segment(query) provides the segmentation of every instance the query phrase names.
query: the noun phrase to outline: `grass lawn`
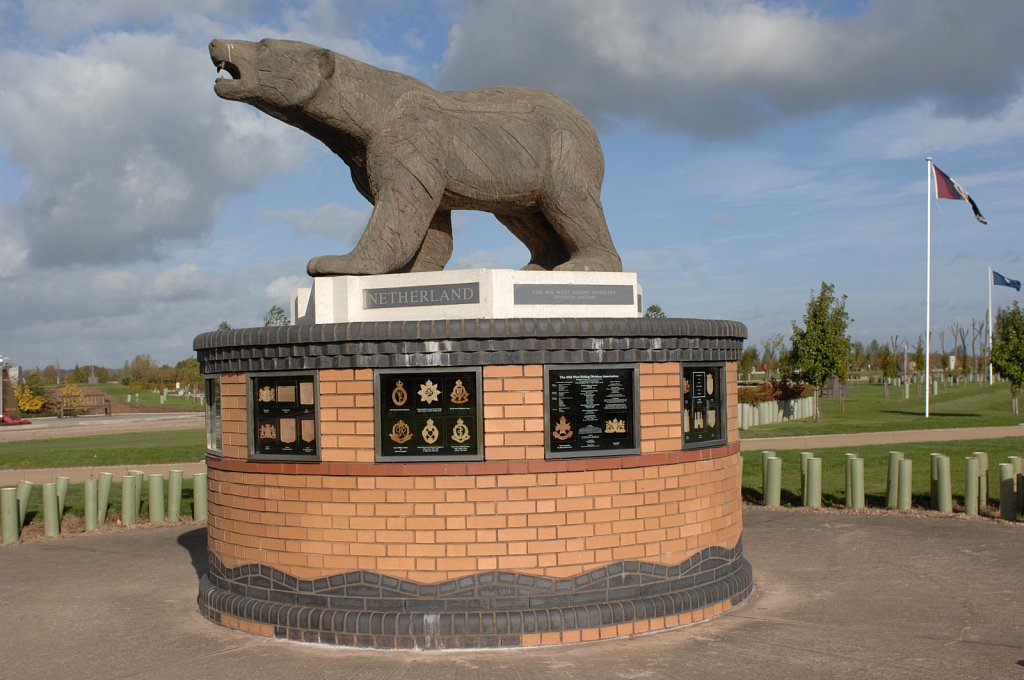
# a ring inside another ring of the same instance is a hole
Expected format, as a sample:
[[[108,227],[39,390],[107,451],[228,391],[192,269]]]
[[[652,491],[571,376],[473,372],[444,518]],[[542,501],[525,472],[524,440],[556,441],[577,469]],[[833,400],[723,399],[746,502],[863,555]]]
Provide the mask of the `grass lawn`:
[[[162,432],[153,432],[90,436],[75,438],[6,442],[0,450],[0,469],[15,469],[120,465],[139,465],[149,463],[171,463],[200,461],[205,458],[205,433],[203,429]]]
[[[930,418],[924,418],[923,384],[910,386],[910,399],[904,399],[902,386],[890,386],[888,402],[884,397],[884,387],[877,383],[851,383],[844,413],[840,413],[838,397],[821,399],[822,420],[816,423],[809,419],[753,427],[741,432],[741,438],[750,438],[925,429],[1016,425],[1024,421],[1024,417],[1011,416],[1009,383],[1003,382],[990,386],[986,383],[970,383],[940,386],[938,395],[932,395],[930,402]]]
[[[108,384],[87,385],[86,387],[97,388],[112,398],[126,403],[130,393],[133,405],[156,406],[173,412],[186,411],[201,411],[205,408],[198,400],[179,396],[169,393],[164,404],[160,405],[160,393],[152,390],[130,390],[128,386]]]
[[[963,460],[975,451],[985,451],[989,457],[989,504],[997,507],[999,498],[999,464],[1008,462],[1007,457],[1013,455],[1024,455],[1024,442],[1017,438],[895,444],[813,450],[814,455],[822,460],[822,505],[845,506],[845,452],[857,453],[864,461],[864,484],[866,505],[870,507],[885,507],[889,449],[901,451],[906,459],[912,460],[912,492],[914,505],[929,508],[930,480],[930,453],[935,452],[942,453],[950,457],[951,486],[955,503],[963,503],[965,466]],[[785,505],[801,506],[800,450],[778,450],[775,454],[783,460],[782,501]],[[763,500],[761,452],[744,452],[743,493],[747,501],[759,503]]]

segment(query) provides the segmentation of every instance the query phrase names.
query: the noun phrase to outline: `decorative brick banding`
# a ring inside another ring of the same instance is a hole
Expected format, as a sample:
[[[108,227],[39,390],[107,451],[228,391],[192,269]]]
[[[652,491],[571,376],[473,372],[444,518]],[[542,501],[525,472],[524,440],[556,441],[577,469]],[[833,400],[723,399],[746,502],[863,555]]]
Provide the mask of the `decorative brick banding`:
[[[223,455],[208,457],[210,493],[209,543],[211,570],[199,593],[202,613],[222,624],[260,634],[334,644],[383,647],[459,647],[549,644],[621,636],[681,625],[714,616],[744,598],[751,588],[750,567],[742,557],[741,486],[735,368],[745,329],[728,337],[666,338],[661,345],[704,345],[726,364],[727,444],[704,449],[682,450],[681,361],[639,361],[639,455],[549,460],[545,458],[544,363],[465,364],[475,353],[446,355],[449,365],[482,365],[484,461],[375,463],[374,372],[372,368],[328,367],[319,368],[320,461],[310,463],[250,461],[245,371],[221,372]],[[274,354],[269,347],[210,346],[212,333],[197,339],[201,364],[209,351],[223,367],[226,355],[248,356]],[[293,355],[301,337],[283,337]]]

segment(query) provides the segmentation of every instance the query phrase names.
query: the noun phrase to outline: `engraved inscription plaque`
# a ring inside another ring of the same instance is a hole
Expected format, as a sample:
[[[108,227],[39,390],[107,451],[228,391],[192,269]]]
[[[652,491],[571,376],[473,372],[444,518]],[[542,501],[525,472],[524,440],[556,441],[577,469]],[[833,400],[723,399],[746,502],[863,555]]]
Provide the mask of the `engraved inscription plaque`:
[[[254,458],[271,458],[287,460],[318,460],[319,454],[316,433],[317,414],[316,401],[316,378],[314,374],[266,374],[250,378],[251,451]]]
[[[399,369],[378,371],[376,377],[376,392],[377,458],[378,462],[397,461],[466,461],[482,459],[482,438],[481,379],[479,369]]]
[[[560,284],[514,284],[514,304],[519,305],[533,304],[550,305],[632,305],[634,301],[634,287],[627,285]]]
[[[685,448],[701,448],[725,442],[726,399],[722,365],[690,364],[683,367],[682,371],[683,435]]]
[[[635,366],[610,365],[606,366],[573,367],[563,366],[549,367],[546,372],[546,453],[549,458],[582,457],[633,454],[638,453],[637,379]]]
[[[429,285],[370,289],[364,290],[364,309],[370,309],[475,304],[480,303],[479,282],[467,282],[466,283]]]

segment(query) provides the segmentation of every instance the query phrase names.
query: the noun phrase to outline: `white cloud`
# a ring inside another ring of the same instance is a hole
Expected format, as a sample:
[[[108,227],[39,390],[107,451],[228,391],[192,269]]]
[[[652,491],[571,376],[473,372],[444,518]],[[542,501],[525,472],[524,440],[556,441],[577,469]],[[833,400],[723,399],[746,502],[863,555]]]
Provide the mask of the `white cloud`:
[[[371,210],[355,210],[336,203],[330,203],[311,210],[293,209],[270,211],[265,214],[266,219],[283,221],[292,225],[300,234],[319,234],[339,238],[350,247],[354,244],[368,222]]]
[[[203,50],[179,45],[172,37],[146,34],[114,34],[93,39],[75,52],[40,54],[7,51],[0,54],[0,78],[6,84],[0,93],[0,132],[11,159],[24,173],[24,192],[16,205],[28,244],[30,261],[45,268],[79,263],[114,263],[162,257],[170,243],[200,239],[209,233],[224,196],[251,186],[266,174],[294,168],[304,148],[282,124],[247,108],[226,106],[211,93],[214,71]]]
[[[836,146],[844,155],[852,157],[876,157],[880,154],[889,159],[920,158],[932,154],[1010,142],[1024,137],[1024,96],[1018,96],[1005,106],[996,109],[988,115],[976,117],[942,115],[933,103],[916,103],[888,113],[876,115],[856,124],[837,138]]]
[[[156,300],[164,301],[193,300],[211,295],[209,283],[197,264],[188,262],[163,271],[154,278],[150,291],[151,297]]]
[[[674,0],[565,0],[555,3],[533,0],[510,3],[485,0],[468,5],[464,20],[453,28],[439,80],[448,89],[515,84],[531,85],[561,93],[600,122],[623,117],[641,117],[657,127],[707,137],[730,137],[755,131],[787,117],[802,116],[843,106],[931,100],[943,111],[975,116],[1003,103],[1020,91],[1019,73],[1024,62],[1024,43],[1018,36],[1024,8],[1017,0],[968,4],[957,0],[923,3],[874,1],[867,4],[860,13],[829,17],[805,5],[731,0],[680,3]]]

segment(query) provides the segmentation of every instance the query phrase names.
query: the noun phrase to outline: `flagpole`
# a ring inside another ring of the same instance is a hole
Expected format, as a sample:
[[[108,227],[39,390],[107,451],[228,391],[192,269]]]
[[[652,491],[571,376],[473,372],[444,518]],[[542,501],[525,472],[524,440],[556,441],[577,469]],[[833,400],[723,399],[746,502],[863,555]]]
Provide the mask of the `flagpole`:
[[[931,198],[932,166],[933,158],[927,156],[927,181],[926,186],[927,208],[927,228],[926,249],[927,253],[926,264],[926,298],[925,369],[925,396],[924,417],[929,418],[931,383],[930,370],[930,330],[931,272]]]
[[[993,279],[991,266],[988,266],[988,273],[987,283],[988,293],[988,338],[989,360],[989,384],[994,385],[994,373],[992,361],[992,297]]]

